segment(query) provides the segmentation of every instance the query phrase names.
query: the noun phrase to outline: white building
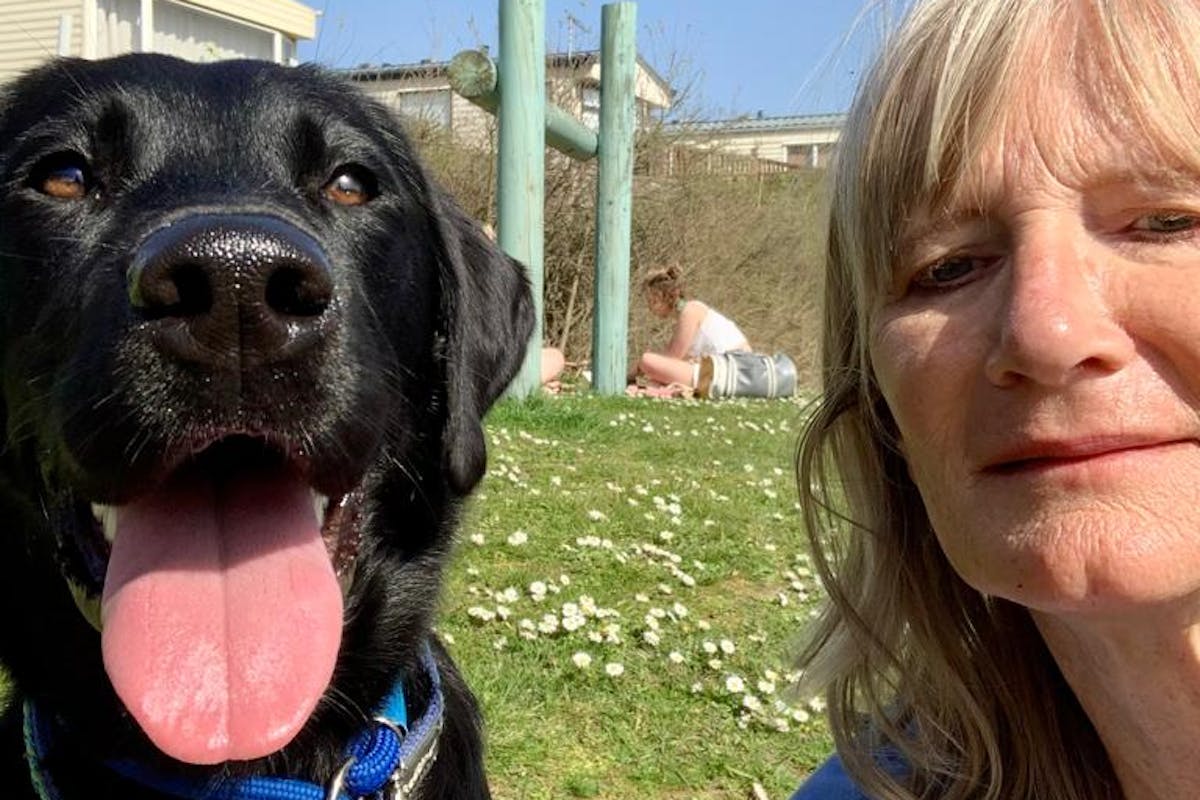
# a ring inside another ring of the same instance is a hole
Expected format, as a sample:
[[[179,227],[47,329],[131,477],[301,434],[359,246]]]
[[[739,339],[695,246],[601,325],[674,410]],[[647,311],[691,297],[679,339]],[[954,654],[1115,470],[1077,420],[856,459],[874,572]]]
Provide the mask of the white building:
[[[93,59],[133,52],[161,52],[200,62],[232,58],[258,58],[285,64],[296,64],[296,42],[315,36],[317,11],[295,0],[0,0],[0,83],[58,54]]]
[[[449,62],[426,61],[412,64],[364,66],[344,71],[345,75],[367,93],[402,116],[422,120],[452,131],[459,140],[482,146],[488,143],[495,128],[494,117],[451,90],[448,72]],[[598,51],[583,51],[569,54],[559,53],[547,55],[546,79],[548,99],[594,130],[599,127],[600,55]],[[673,97],[671,87],[639,56],[636,62],[635,86],[636,110],[639,127],[648,126],[670,107]]]
[[[722,120],[667,124],[663,131],[682,146],[700,149],[711,149],[730,154],[796,167],[826,167],[846,120],[844,113],[773,117],[756,116]]]

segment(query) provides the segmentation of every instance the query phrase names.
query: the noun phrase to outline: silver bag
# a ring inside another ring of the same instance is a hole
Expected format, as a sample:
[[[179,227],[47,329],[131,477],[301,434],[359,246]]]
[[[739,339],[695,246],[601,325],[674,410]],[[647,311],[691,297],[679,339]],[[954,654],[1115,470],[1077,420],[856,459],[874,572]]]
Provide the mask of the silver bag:
[[[742,351],[732,351],[700,358],[699,375],[696,390],[698,396],[711,399],[730,397],[751,397],[764,398],[787,397],[795,395],[797,383],[795,363],[784,353],[771,355]]]

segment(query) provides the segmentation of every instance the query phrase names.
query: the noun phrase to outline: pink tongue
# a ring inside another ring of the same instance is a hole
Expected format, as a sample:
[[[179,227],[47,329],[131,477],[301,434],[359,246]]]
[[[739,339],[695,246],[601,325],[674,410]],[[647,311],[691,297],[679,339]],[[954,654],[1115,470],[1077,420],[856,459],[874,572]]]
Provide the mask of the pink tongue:
[[[102,605],[104,664],[117,694],[154,744],[176,760],[199,764],[252,759],[273,753],[289,742],[307,720],[330,681],[340,642],[343,609],[340,589],[324,545],[309,491],[299,480],[284,476],[256,474],[219,482],[194,474],[178,476],[148,497],[118,508],[117,534],[108,567]]]

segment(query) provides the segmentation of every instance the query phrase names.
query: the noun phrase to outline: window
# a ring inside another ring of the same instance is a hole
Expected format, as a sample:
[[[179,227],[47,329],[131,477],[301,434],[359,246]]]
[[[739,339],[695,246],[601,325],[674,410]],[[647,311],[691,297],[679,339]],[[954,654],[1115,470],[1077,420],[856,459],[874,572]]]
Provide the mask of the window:
[[[581,90],[581,121],[585,126],[594,131],[599,130],[600,112],[600,88],[596,86],[583,86]]]
[[[394,107],[399,114],[412,120],[448,129],[451,124],[451,96],[449,90],[415,90],[397,92]]]

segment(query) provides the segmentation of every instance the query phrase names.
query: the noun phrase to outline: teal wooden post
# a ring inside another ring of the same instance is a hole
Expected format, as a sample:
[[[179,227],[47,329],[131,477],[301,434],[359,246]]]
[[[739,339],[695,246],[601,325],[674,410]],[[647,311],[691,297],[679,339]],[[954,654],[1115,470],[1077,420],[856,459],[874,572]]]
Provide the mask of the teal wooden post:
[[[622,394],[626,385],[632,212],[632,174],[635,127],[636,33],[636,4],[630,1],[605,5],[602,9],[601,84],[597,214],[596,268],[593,337],[593,391],[603,395]]]
[[[546,65],[544,28],[545,22],[544,0],[499,0],[500,81],[502,88],[499,111],[498,216],[498,241],[501,249],[527,266],[535,303],[536,322],[521,370],[508,389],[511,396],[525,398],[538,391],[540,384],[540,361],[543,333],[545,130]]]

